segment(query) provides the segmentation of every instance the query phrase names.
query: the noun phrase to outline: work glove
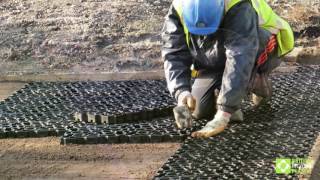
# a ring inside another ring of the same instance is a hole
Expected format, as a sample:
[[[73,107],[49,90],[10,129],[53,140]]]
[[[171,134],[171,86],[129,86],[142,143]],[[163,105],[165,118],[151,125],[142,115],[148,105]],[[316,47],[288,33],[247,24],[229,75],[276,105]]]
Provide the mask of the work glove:
[[[194,111],[196,103],[196,101],[192,95],[189,91],[183,91],[178,97],[178,106],[185,106],[192,112]]]
[[[178,97],[178,105],[173,109],[175,120],[175,122],[178,128],[182,129],[185,128],[191,128],[193,123],[192,114],[195,108],[196,102],[195,100],[189,91],[183,91]]]
[[[194,132],[193,132],[191,136],[195,138],[206,138],[214,136],[224,131],[228,124],[230,120],[231,114],[220,110],[218,110],[213,120],[209,121],[201,130]]]

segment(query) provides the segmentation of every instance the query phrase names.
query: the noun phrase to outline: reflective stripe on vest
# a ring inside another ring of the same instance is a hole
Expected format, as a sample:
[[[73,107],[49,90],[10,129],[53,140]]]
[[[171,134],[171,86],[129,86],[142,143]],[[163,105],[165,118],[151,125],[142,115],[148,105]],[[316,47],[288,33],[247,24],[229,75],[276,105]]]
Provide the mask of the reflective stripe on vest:
[[[278,49],[278,56],[282,56],[290,52],[294,47],[294,37],[293,32],[289,24],[284,20],[276,14],[274,12],[265,0],[250,0],[254,8],[258,15],[259,19],[259,26],[267,30],[273,34],[277,35]],[[182,13],[183,9],[182,4],[183,0],[173,0],[173,6],[177,12],[180,18],[184,31],[186,38],[186,42],[189,47],[190,41],[190,36],[189,31],[184,22]],[[225,0],[225,14],[233,7],[237,4],[243,0]]]

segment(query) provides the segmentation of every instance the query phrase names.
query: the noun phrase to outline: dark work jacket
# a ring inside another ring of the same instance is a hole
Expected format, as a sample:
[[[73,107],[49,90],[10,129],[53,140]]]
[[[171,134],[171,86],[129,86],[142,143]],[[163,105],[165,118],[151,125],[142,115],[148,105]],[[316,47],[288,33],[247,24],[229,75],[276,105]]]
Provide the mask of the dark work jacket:
[[[164,60],[164,67],[168,88],[171,93],[176,99],[181,92],[186,90],[190,91],[191,87],[191,72],[190,68],[193,63],[196,70],[204,70],[216,73],[223,73],[220,93],[217,101],[218,109],[232,113],[240,108],[240,104],[245,94],[256,59],[258,55],[264,48],[271,34],[267,31],[259,27],[258,22],[258,15],[252,6],[249,1],[244,1],[231,8],[224,16],[218,31],[212,35],[204,36],[198,36],[190,34],[191,38],[189,48],[187,44],[182,24],[176,11],[172,5],[165,19],[162,34],[163,45],[162,48],[162,56]]]

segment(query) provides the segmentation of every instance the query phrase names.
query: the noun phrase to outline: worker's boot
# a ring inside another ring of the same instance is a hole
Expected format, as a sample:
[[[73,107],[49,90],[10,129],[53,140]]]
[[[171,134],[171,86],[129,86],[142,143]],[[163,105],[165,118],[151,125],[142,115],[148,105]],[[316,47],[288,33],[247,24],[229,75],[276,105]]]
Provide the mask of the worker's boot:
[[[251,91],[252,93],[252,105],[253,107],[257,107],[266,102],[271,98],[272,92],[272,84],[271,80],[268,79],[268,75],[266,73],[262,73],[262,74],[257,73],[254,78]]]
[[[244,118],[243,115],[243,113],[240,108],[239,110],[235,111],[232,115],[230,119],[231,122],[243,122]]]
[[[251,102],[253,107],[257,107],[262,104],[262,103],[264,99],[264,98],[253,93],[252,94],[251,101],[253,102]]]

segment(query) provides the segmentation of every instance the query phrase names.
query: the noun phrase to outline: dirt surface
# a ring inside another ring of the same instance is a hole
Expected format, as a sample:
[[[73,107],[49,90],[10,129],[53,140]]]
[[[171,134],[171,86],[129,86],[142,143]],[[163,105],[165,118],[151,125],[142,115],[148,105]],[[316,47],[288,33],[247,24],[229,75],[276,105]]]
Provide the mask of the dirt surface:
[[[310,176],[307,177],[311,180],[319,180],[320,178],[320,131],[319,134],[315,144],[313,147],[313,148],[310,154],[309,153],[309,158],[310,156],[312,161],[313,159],[314,163],[314,167]]]
[[[25,83],[17,83],[9,82],[3,83],[5,82],[0,82],[0,101],[2,101],[3,100],[16,91],[24,87],[25,85]]]
[[[58,0],[54,1],[44,0],[1,0],[0,5],[0,74],[31,73],[58,72],[116,72],[161,69],[162,65],[160,52],[161,42],[160,34],[164,17],[172,0],[109,0],[105,1],[97,0]],[[268,0],[273,8],[283,17],[288,20],[299,38],[296,45],[306,47],[319,47],[320,18],[319,13],[319,0]]]
[[[320,157],[316,163],[315,168],[313,170],[312,174],[310,178],[310,180],[319,180],[320,178]]]
[[[0,140],[0,175],[1,179],[33,179],[37,178],[54,179],[151,179],[156,172],[171,155],[176,151],[179,146],[178,144],[135,144],[113,145],[88,145],[78,146],[74,145],[66,146],[59,145],[59,138],[45,138],[33,139],[8,139]]]
[[[170,3],[170,0],[162,0],[158,1],[148,0],[109,0],[105,1],[97,0],[59,0],[55,1],[45,0],[1,0],[0,6],[0,73],[15,71],[30,72],[38,73],[50,71],[74,71],[79,72],[84,70],[89,71],[127,71],[152,69],[161,67],[160,56],[160,34],[159,34],[164,16]]]
[[[59,144],[60,140],[55,136],[50,138],[7,139],[0,139],[0,179],[78,179],[130,179],[151,179],[156,172],[171,155],[181,146],[175,143],[161,144],[132,144],[110,145],[77,145],[63,146]],[[25,85],[24,83],[0,83],[0,101]]]

